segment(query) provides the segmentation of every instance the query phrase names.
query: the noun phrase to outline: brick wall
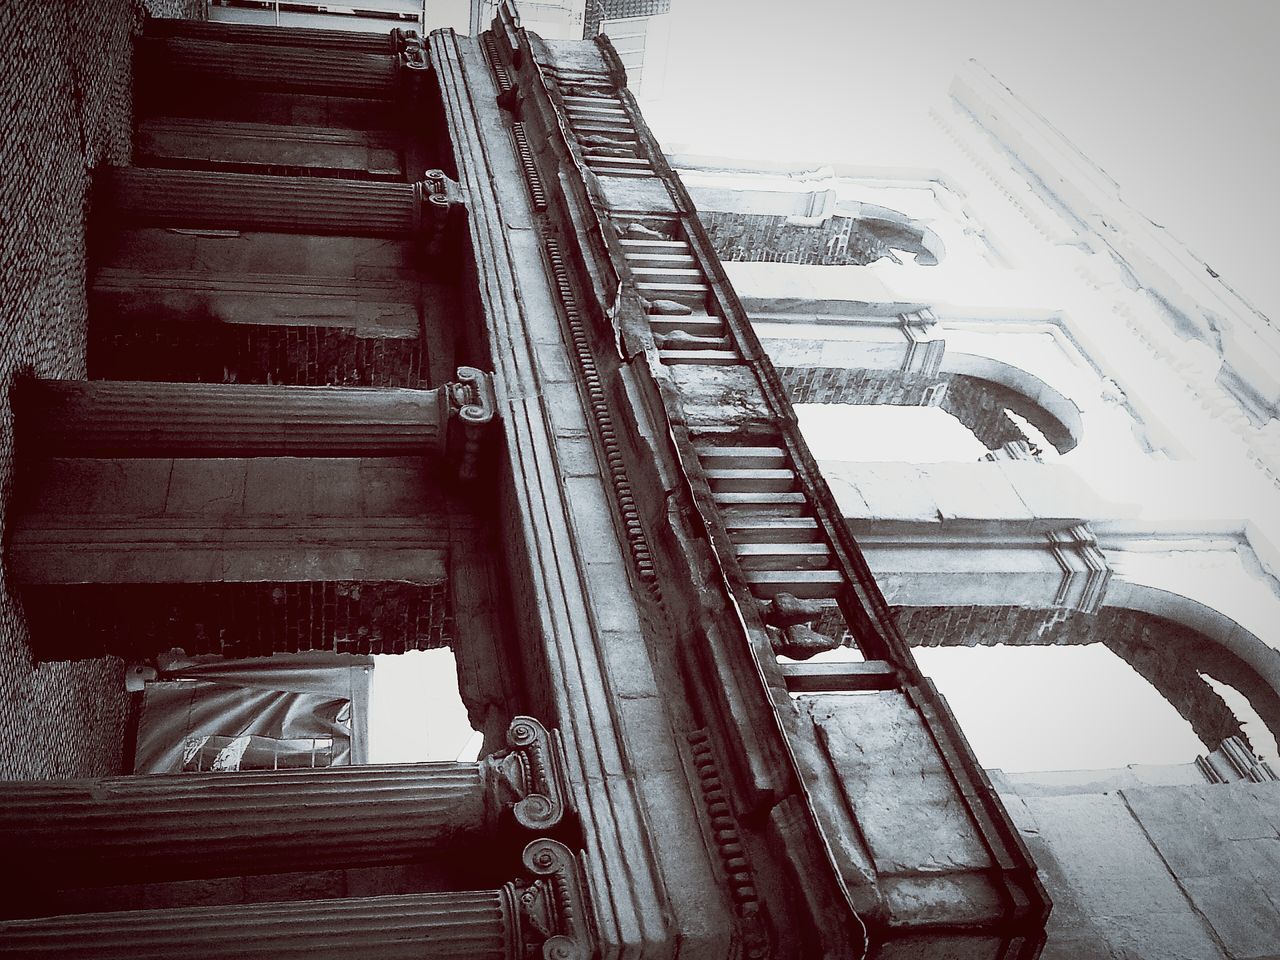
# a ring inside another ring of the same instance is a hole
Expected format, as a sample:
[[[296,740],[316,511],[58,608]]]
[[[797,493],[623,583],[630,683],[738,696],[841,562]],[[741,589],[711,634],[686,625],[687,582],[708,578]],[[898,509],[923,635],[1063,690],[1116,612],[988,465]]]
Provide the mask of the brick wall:
[[[427,358],[419,338],[362,338],[347,329],[332,327],[235,324],[195,321],[167,322],[94,326],[89,345],[89,375],[95,378],[197,382],[302,385],[338,385],[428,388],[429,374]]]
[[[953,375],[946,379],[947,389],[940,404],[941,409],[951,414],[972,431],[977,439],[990,450],[999,449],[1004,443],[1030,439],[1007,412],[1016,400],[1013,392],[994,382],[962,375]],[[1036,418],[1043,422],[1045,416]]]
[[[0,240],[0,515],[5,516],[13,484],[13,436],[9,389],[17,372],[31,372],[43,377],[84,376],[86,312],[84,238],[90,171],[103,164],[128,162],[130,150],[130,81],[131,39],[144,8],[128,0],[66,0],[60,3],[0,3],[0,116],[4,116],[4,133],[0,140],[0,204],[5,220]],[[118,770],[126,706],[122,663],[113,659],[31,666],[23,614],[7,585],[0,585],[0,778],[106,774]]]
[[[671,8],[671,0],[587,0],[584,16],[584,28],[582,36],[587,39],[597,36],[602,21],[609,20],[657,15],[669,12]]]
[[[924,405],[928,389],[946,381],[945,377],[928,380],[905,378],[897,371],[870,370],[850,368],[797,367],[778,367],[777,371],[793,404],[917,405]]]
[[[846,265],[867,265],[885,257],[894,258],[890,242],[899,249],[909,249],[920,241],[908,236],[909,228],[879,229],[853,217],[832,216],[818,224],[792,223],[787,216],[718,211],[704,211],[698,214],[718,256],[723,261],[755,261],[837,266]]]
[[[447,583],[427,585],[397,582],[286,582],[102,585],[29,589],[25,599],[33,634],[47,639],[51,649],[36,651],[43,657],[94,657],[108,654],[145,660],[176,646],[190,655],[211,654],[245,657],[316,650],[358,654],[388,654],[447,646],[453,638],[453,623]]]

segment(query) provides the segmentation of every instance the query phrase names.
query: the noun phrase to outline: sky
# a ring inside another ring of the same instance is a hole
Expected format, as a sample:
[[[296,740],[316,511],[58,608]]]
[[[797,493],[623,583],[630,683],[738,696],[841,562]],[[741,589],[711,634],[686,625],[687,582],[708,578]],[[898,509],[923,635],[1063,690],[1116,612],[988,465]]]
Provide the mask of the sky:
[[[1280,118],[1275,107],[1280,101],[1280,4],[1272,0],[1225,0],[1212,4],[1189,0],[1076,0],[1070,3],[1007,0],[884,2],[874,4],[852,0],[673,0],[664,82],[659,93],[641,98],[646,117],[667,150],[788,160],[928,166],[915,131],[928,122],[928,108],[944,102],[951,79],[967,59],[976,59],[1052,124],[1118,183],[1125,201],[1172,232],[1260,311],[1280,319],[1280,283],[1270,225],[1280,222]]]

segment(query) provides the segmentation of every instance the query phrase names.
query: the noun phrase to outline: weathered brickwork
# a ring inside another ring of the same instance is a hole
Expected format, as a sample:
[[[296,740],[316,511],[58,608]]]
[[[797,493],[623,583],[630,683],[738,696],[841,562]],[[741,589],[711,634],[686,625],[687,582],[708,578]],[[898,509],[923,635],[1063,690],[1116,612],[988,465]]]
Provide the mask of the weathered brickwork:
[[[89,345],[89,375],[95,378],[253,384],[371,386],[429,388],[427,358],[418,338],[362,338],[345,329],[332,327],[235,324],[195,321],[159,322],[93,329]]]
[[[230,657],[248,657],[316,650],[360,654],[389,654],[448,646],[453,634],[448,585],[365,581],[361,582],[283,582],[103,585],[30,589],[26,602],[33,634],[56,647],[36,653],[54,656],[96,657],[108,652],[144,660],[176,647],[190,655],[219,654]]]
[[[1007,413],[1015,400],[1012,391],[990,381],[962,375],[953,375],[947,379],[947,388],[939,406],[971,430],[979,441],[990,450],[997,450],[1005,443],[1030,439]]]
[[[817,224],[794,223],[787,216],[717,211],[706,211],[698,214],[721,261],[778,262],[828,266],[867,265],[883,258],[900,259],[892,251],[894,245],[900,248],[912,242],[907,239],[895,240],[895,230],[884,236],[856,218],[832,216]]]
[[[194,0],[66,0],[60,3],[0,3],[0,112],[5,124],[0,144],[0,208],[5,222],[0,234],[0,524],[4,524],[13,487],[13,420],[8,398],[15,374],[26,372],[45,377],[84,376],[86,315],[84,238],[91,172],[101,165],[128,162],[130,150],[131,99],[129,74],[133,36],[146,12],[194,14],[204,7]],[[115,658],[32,665],[22,610],[6,581],[0,585],[0,779],[99,775],[119,772],[127,701],[123,686],[123,663]]]
[[[929,392],[945,381],[945,378],[926,380],[904,377],[896,371],[871,370],[851,368],[809,367],[779,367],[778,372],[793,404],[832,404],[917,406],[926,404]]]
[[[588,0],[584,15],[584,26],[583,37],[588,39],[596,36],[599,32],[600,24],[606,20],[650,16],[668,13],[671,8],[671,0]]]

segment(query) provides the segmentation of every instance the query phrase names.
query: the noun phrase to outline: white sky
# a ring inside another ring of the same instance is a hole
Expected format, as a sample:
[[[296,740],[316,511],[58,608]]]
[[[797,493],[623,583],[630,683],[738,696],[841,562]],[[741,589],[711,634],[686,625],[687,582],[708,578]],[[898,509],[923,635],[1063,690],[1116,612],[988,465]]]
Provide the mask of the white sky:
[[[1280,102],[1280,4],[1272,0],[1082,0],[1048,3],[1037,0],[915,0],[909,3],[840,0],[674,0],[663,93],[641,103],[664,149],[767,159],[928,166],[928,158],[912,153],[929,107],[943,102],[951,79],[965,59],[977,59],[1118,182],[1128,203],[1168,229],[1265,314],[1280,317],[1280,281],[1271,229],[1280,219],[1280,119],[1275,105]]]

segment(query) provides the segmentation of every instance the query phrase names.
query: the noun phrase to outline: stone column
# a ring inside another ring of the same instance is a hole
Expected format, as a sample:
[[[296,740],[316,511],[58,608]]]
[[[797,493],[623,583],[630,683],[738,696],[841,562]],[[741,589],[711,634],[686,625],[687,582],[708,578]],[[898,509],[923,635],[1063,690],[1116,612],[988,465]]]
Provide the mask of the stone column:
[[[587,920],[589,908],[576,857],[557,841],[539,839],[526,846],[522,862],[535,879],[506,884],[497,890],[106,913],[96,913],[0,922],[0,955],[17,960],[218,960],[435,960],[587,960],[594,953]]]
[[[165,37],[274,46],[299,47],[310,50],[320,49],[390,55],[396,50],[394,31],[382,34],[331,29],[285,27],[268,24],[243,24],[214,21],[156,17],[148,19],[144,25],[144,36],[149,37]]]
[[[409,237],[420,223],[419,192],[414,184],[152,168],[120,167],[109,172],[112,197],[119,215],[144,224],[175,227],[251,230],[358,236]]]
[[[452,403],[448,385],[430,390],[364,387],[326,387],[124,381],[31,380],[20,383],[15,404],[25,447],[49,456],[92,457],[199,457],[326,456],[333,457],[443,455]]]
[[[144,37],[140,42],[140,54],[148,60],[167,69],[183,81],[215,85],[245,85],[270,91],[380,99],[389,99],[396,95],[397,63],[391,48],[380,54],[333,47],[312,47],[172,37],[164,38]]]
[[[476,763],[436,763],[115,777],[91,780],[0,782],[0,841],[10,868],[29,880],[57,887],[274,873],[409,862],[492,833],[508,811],[525,829],[544,830],[557,825],[566,810],[561,751],[555,734],[530,717],[517,717],[507,731],[508,750]]]
[[[513,890],[505,888],[498,890],[101,913],[89,913],[28,920],[0,921],[0,955],[12,960],[275,960],[524,960]]]

